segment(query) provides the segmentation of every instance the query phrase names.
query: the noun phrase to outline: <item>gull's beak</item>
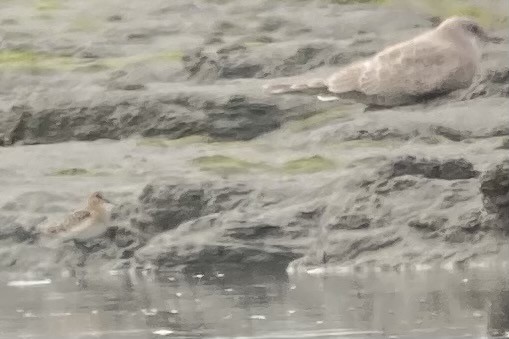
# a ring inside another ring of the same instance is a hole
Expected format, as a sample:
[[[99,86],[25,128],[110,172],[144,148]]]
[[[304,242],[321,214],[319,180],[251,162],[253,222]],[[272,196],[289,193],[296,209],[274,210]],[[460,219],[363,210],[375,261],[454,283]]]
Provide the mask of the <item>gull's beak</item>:
[[[490,36],[486,35],[485,37],[485,41],[492,43],[499,44],[503,42],[504,40],[503,38],[495,36]]]
[[[479,36],[482,41],[492,43],[498,44],[504,41],[504,39],[500,37],[495,36],[491,36],[486,33],[487,32],[481,31],[483,32],[480,32]]]

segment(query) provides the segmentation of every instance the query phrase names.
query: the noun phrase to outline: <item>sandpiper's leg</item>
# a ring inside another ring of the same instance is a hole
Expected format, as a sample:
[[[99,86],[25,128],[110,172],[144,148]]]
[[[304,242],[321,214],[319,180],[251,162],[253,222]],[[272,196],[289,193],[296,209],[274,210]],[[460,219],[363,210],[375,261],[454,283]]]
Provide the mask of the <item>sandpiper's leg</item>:
[[[83,242],[76,239],[73,239],[74,244],[77,249],[79,249],[80,253],[80,254],[77,264],[76,262],[77,267],[81,267],[85,266],[86,260],[87,262],[88,253],[90,249]]]
[[[116,230],[115,237],[119,231],[123,231],[126,232],[134,237],[136,237],[137,240],[142,243],[146,243],[149,238],[147,235],[138,229],[125,225],[118,225],[117,232]]]
[[[322,259],[321,260],[322,264],[326,264],[328,262],[329,258],[329,257],[326,251],[324,251],[322,255]]]
[[[85,243],[76,239],[73,239],[74,244],[81,252],[85,253],[89,252],[89,248],[85,245]]]

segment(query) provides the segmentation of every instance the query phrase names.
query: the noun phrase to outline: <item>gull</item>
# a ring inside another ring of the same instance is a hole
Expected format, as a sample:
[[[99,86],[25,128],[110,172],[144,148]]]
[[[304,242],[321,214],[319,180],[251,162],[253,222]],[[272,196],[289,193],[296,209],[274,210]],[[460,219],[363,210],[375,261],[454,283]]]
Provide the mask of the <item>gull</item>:
[[[344,66],[325,79],[311,79],[300,83],[280,84],[267,84],[263,88],[272,94],[299,92],[308,92],[319,94],[318,99],[324,101],[345,99],[352,100],[371,106],[383,106],[388,107],[409,104],[446,94],[453,91],[470,87],[479,68],[481,59],[481,42],[500,42],[499,38],[489,37],[478,23],[471,18],[454,16],[447,19],[435,28],[406,41],[387,47],[373,56]]]
[[[88,197],[87,206],[85,209],[75,211],[66,217],[62,222],[48,226],[41,231],[46,236],[63,241],[67,240],[84,241],[100,236],[107,230],[110,218],[110,214],[105,207],[106,203],[111,204],[111,202],[105,198],[101,192],[94,192]]]

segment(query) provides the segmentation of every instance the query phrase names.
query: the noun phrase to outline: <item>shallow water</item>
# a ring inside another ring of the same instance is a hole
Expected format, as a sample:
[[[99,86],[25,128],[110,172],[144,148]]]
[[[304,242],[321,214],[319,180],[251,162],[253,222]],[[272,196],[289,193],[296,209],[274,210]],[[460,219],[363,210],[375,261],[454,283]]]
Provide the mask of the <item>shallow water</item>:
[[[413,273],[362,273],[340,276],[313,276],[308,274],[289,276],[256,271],[215,270],[212,274],[202,275],[199,271],[189,274],[170,273],[158,276],[135,273],[117,273],[105,276],[73,276],[23,280],[2,276],[0,294],[0,338],[154,338],[164,336],[185,338],[202,337],[294,338],[484,338],[490,333],[503,335],[509,327],[509,298],[507,273],[500,271],[479,271],[459,272],[433,271]]]

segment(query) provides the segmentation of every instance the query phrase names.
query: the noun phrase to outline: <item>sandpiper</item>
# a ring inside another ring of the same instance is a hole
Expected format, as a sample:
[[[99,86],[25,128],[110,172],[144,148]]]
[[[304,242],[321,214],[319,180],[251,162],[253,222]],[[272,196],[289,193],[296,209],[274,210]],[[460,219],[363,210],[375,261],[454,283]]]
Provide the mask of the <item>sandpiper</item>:
[[[109,211],[105,207],[106,202],[110,204],[112,203],[105,198],[101,192],[94,192],[89,196],[86,209],[76,211],[66,217],[62,222],[48,226],[43,230],[43,234],[50,237],[57,238],[64,241],[74,239],[72,240],[84,241],[101,235],[107,230],[110,217]]]

